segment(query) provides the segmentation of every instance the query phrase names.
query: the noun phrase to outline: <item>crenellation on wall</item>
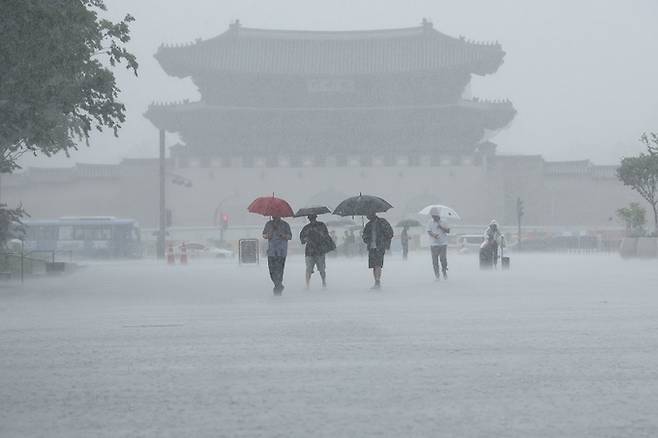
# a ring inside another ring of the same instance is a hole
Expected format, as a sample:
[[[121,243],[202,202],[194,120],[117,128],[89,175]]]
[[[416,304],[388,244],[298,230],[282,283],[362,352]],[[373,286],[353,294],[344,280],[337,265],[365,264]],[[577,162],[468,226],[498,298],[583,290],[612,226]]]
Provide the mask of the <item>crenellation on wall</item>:
[[[504,224],[516,224],[516,198],[522,198],[525,204],[524,223],[536,225],[568,225],[615,226],[615,210],[640,198],[615,178],[609,178],[616,167],[589,165],[590,172],[545,172],[551,165],[538,156],[495,156],[488,166],[475,164],[468,157],[457,163],[451,160],[437,166],[418,161],[412,166],[399,156],[396,165],[387,166],[362,163],[361,156],[350,156],[352,165],[340,166],[336,156],[326,156],[323,166],[308,163],[304,157],[296,168],[284,162],[289,158],[281,156],[277,166],[263,166],[261,162],[253,167],[244,167],[241,157],[231,157],[233,166],[223,167],[209,166],[174,167],[176,160],[167,160],[167,171],[192,182],[191,187],[173,184],[170,177],[166,181],[167,208],[171,208],[176,225],[207,226],[213,224],[213,214],[220,200],[228,198],[221,208],[230,215],[232,224],[256,225],[262,222],[262,218],[247,213],[246,206],[255,197],[274,193],[290,200],[295,207],[326,202],[331,209],[337,197],[365,193],[382,196],[396,207],[387,214],[392,220],[413,215],[423,206],[432,203],[445,203],[459,210],[465,224],[485,224],[493,218]],[[32,169],[2,177],[2,200],[10,205],[22,203],[34,218],[49,218],[74,215],[108,215],[135,218],[145,226],[155,226],[158,219],[158,160],[127,160],[96,175],[79,172],[78,166],[47,172]],[[574,169],[578,167],[564,164],[563,168]]]

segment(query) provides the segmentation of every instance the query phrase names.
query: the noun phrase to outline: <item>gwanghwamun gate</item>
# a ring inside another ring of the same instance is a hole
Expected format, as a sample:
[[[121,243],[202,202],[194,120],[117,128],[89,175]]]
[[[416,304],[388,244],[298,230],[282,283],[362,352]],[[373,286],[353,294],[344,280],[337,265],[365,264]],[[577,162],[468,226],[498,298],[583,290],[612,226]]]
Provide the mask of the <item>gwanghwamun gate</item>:
[[[410,216],[429,203],[452,205],[463,217],[462,224],[480,227],[494,218],[507,227],[516,225],[516,202],[520,197],[525,203],[524,223],[535,227],[603,230],[620,227],[614,219],[615,210],[638,198],[615,178],[616,166],[598,166],[586,161],[548,162],[538,155],[498,155],[495,134],[513,122],[516,112],[513,102],[467,97],[472,75],[494,75],[504,61],[505,53],[499,43],[480,43],[444,35],[425,19],[419,27],[368,31],[286,31],[247,28],[236,22],[217,37],[177,46],[161,46],[155,56],[166,73],[179,78],[191,78],[202,96],[198,102],[152,103],[144,114],[157,129],[177,134],[182,142],[170,148],[167,162],[166,201],[174,227],[216,227],[219,213],[230,216],[231,229],[262,224],[263,218],[248,214],[245,207],[254,197],[275,193],[297,207],[313,204],[335,205],[344,198],[360,192],[382,196],[396,207],[386,215],[391,221]],[[159,218],[158,187],[158,159],[127,159],[117,165],[78,164],[71,168],[32,168],[3,178],[3,201],[12,204],[22,202],[34,218],[107,215],[136,218],[144,228],[156,228]],[[157,133],[154,128],[154,151],[157,151]]]

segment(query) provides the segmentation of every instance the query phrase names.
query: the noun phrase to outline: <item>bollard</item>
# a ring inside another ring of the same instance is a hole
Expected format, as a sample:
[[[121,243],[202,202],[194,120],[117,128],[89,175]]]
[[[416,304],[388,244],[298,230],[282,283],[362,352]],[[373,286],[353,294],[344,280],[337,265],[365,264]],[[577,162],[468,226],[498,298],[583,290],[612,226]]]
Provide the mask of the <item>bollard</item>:
[[[176,264],[175,263],[175,256],[174,251],[173,244],[170,243],[168,247],[167,254],[167,264],[172,265]]]
[[[186,265],[188,262],[188,258],[186,246],[184,242],[181,244],[180,251],[180,262],[182,265]]]

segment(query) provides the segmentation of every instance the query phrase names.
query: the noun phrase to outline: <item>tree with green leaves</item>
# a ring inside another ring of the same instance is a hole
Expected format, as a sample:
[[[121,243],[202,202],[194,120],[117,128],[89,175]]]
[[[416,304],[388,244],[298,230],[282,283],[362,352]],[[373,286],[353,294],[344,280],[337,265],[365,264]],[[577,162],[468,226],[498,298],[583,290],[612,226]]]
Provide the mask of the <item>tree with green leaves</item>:
[[[621,208],[616,211],[618,217],[623,221],[626,226],[626,232],[629,237],[640,237],[645,235],[645,231],[644,227],[646,224],[646,209],[642,208],[639,203],[633,202],[627,207]]]
[[[8,239],[22,237],[21,233],[16,232],[23,229],[15,225],[20,225],[21,220],[28,214],[23,210],[22,206],[12,209],[7,208],[5,204],[0,204],[0,235],[2,238],[0,241],[0,248],[4,248],[5,245]]]
[[[654,133],[642,135],[641,140],[647,148],[647,152],[634,157],[626,157],[622,159],[620,167],[617,170],[617,176],[625,185],[629,186],[638,193],[648,202],[652,209],[654,218],[654,234],[658,236],[658,135]]]
[[[74,150],[80,141],[86,141],[93,130],[113,129],[115,136],[125,119],[125,106],[117,100],[119,93],[112,68],[121,62],[136,74],[138,65],[135,57],[124,46],[130,39],[129,24],[134,19],[129,15],[116,23],[99,17],[99,11],[105,10],[104,0],[3,0],[0,18],[0,120],[0,172],[10,172],[18,167],[16,161],[24,153],[51,155],[57,152]]]
[[[130,41],[129,24],[134,20],[129,14],[117,23],[99,17],[106,8],[103,0],[3,0],[0,15],[0,173],[12,172],[18,168],[17,160],[25,153],[50,156],[58,152],[67,153],[82,142],[87,142],[92,130],[113,129],[115,136],[125,119],[125,106],[118,100],[119,92],[112,69],[120,63],[137,74],[138,62],[125,46]],[[24,212],[22,208],[10,210],[0,205],[0,217],[19,219]],[[8,238],[0,226],[0,243]]]

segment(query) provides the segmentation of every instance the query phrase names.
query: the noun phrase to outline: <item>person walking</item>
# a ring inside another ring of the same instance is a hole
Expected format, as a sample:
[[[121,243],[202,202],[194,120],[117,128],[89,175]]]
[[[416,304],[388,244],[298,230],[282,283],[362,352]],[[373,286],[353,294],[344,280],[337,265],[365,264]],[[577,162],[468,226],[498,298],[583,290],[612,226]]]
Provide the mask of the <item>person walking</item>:
[[[499,248],[504,248],[504,237],[500,230],[496,220],[492,220],[489,225],[484,232],[484,240],[487,245],[489,249],[493,266],[495,269],[497,266],[498,256],[498,252]]]
[[[356,238],[353,230],[349,230],[349,232],[347,238],[349,252],[348,256],[352,256],[355,255],[356,249]]]
[[[283,281],[283,277],[288,246],[288,242],[292,237],[291,229],[288,223],[284,221],[279,217],[272,217],[272,219],[265,224],[262,235],[264,239],[268,240],[268,245],[267,252],[270,277],[274,285],[273,291],[275,295],[281,295],[284,288]]]
[[[367,249],[367,245],[364,243],[363,238],[363,231],[362,229],[359,233],[358,240],[355,235],[355,244],[357,247],[356,251],[357,251],[359,257],[364,257]]]
[[[402,255],[404,260],[407,260],[408,256],[409,244],[410,237],[409,239],[408,231],[409,227],[408,226],[404,226],[401,232],[400,237],[401,244],[402,250]]]
[[[335,230],[331,230],[329,234],[332,241],[335,247],[338,243],[338,238],[336,233]],[[330,256],[334,257],[337,256],[337,252],[335,252]]]
[[[373,270],[374,284],[372,289],[381,289],[381,275],[383,266],[385,251],[390,248],[391,241],[394,235],[393,230],[390,224],[386,219],[378,217],[374,212],[367,215],[368,221],[363,230],[362,234],[362,238],[368,249],[368,258],[369,268]]]
[[[443,278],[447,280],[448,263],[447,258],[447,250],[449,227],[440,219],[440,213],[438,209],[432,209],[430,212],[432,218],[428,224],[427,228],[427,232],[430,238],[431,255],[435,277],[437,281],[441,279],[441,273],[443,274]]]
[[[351,256],[351,245],[349,231],[345,229],[343,237],[343,254],[346,258],[347,257]]]
[[[300,241],[305,247],[305,255],[306,271],[305,282],[307,291],[310,287],[310,280],[315,267],[320,274],[322,282],[322,287],[326,289],[326,268],[325,253],[332,251],[336,248],[334,243],[325,224],[322,222],[317,221],[317,215],[307,215],[309,223],[303,227],[300,233]]]

